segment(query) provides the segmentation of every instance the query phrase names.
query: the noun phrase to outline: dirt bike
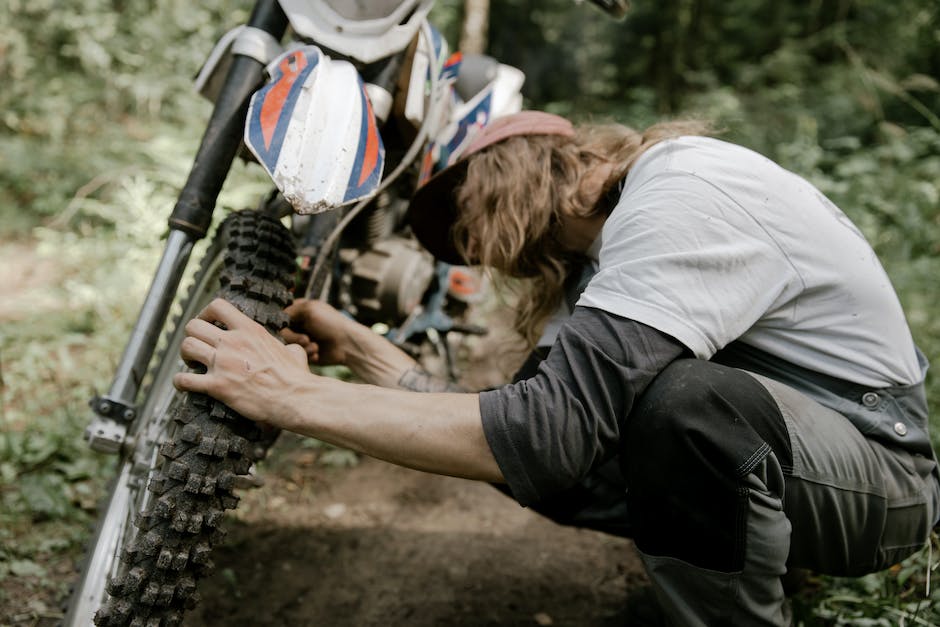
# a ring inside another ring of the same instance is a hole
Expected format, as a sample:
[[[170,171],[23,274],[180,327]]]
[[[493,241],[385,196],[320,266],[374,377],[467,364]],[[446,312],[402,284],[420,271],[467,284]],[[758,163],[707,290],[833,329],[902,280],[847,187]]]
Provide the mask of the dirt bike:
[[[170,235],[107,394],[91,399],[93,417],[85,435],[93,450],[118,456],[116,473],[66,612],[65,625],[178,625],[197,600],[197,582],[210,569],[212,547],[223,537],[223,511],[237,506],[236,490],[257,483],[250,473],[253,463],[263,458],[276,437],[205,395],[177,393],[171,377],[186,367],[178,355],[186,323],[217,295],[227,299],[274,334],[289,323],[284,308],[297,296],[324,299],[413,353],[433,344],[445,357],[452,375],[454,367],[446,336],[450,332],[481,333],[484,329],[460,322],[464,311],[480,290],[479,278],[470,270],[437,262],[411,237],[404,216],[412,192],[433,173],[455,160],[489,119],[520,109],[522,73],[489,57],[455,54],[426,18],[433,0],[390,0],[367,3],[339,0],[257,0],[247,22],[223,35],[196,78],[196,87],[215,104],[190,172],[169,219]],[[181,288],[194,245],[210,231],[216,198],[236,157],[255,161],[269,173],[276,187],[256,208],[232,213],[222,221],[187,290]],[[611,13],[626,8],[623,0],[594,0]]]

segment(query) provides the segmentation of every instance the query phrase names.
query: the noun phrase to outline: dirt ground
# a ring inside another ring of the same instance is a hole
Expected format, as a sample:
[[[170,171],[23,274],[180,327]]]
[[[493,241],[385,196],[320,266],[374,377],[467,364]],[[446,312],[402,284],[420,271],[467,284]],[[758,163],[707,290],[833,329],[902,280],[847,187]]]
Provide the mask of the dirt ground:
[[[216,572],[201,586],[203,601],[187,618],[187,627],[314,625],[342,627],[390,625],[427,626],[541,625],[610,626],[626,624],[630,591],[643,591],[646,579],[630,541],[584,530],[561,527],[523,508],[488,485],[412,471],[366,458],[352,468],[329,468],[316,463],[317,452],[301,447],[298,439],[288,437],[280,442],[264,487],[244,495],[224,545],[215,553]]]

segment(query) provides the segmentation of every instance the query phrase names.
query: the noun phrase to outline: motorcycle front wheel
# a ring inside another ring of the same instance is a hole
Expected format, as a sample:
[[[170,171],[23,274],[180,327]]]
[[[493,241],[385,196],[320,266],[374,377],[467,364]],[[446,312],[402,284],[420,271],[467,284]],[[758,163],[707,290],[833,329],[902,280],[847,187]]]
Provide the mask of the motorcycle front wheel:
[[[180,316],[169,333],[130,435],[130,452],[122,457],[110,494],[101,512],[78,583],[71,597],[64,621],[65,626],[168,626],[181,624],[184,612],[197,602],[196,583],[209,570],[211,548],[224,535],[220,525],[224,510],[234,508],[239,500],[232,492],[254,461],[263,455],[266,435],[253,423],[205,395],[180,393],[172,386],[173,375],[185,367],[178,354],[186,323],[217,295],[224,298],[275,334],[289,322],[283,310],[290,302],[296,265],[290,233],[278,220],[252,210],[232,213],[222,224],[199,269]]]

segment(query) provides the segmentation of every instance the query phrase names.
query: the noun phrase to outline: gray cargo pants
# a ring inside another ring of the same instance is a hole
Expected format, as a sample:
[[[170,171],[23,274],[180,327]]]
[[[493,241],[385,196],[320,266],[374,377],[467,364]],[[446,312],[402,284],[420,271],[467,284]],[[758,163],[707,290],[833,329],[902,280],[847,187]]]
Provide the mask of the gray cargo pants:
[[[867,440],[846,418],[785,385],[755,374],[697,359],[677,360],[656,378],[630,413],[619,468],[608,463],[573,489],[533,508],[561,523],[589,527],[634,538],[662,606],[674,624],[684,626],[755,625],[786,625],[781,577],[791,568],[805,568],[821,573],[853,576],[886,568],[921,548],[940,512],[940,489],[933,460]]]

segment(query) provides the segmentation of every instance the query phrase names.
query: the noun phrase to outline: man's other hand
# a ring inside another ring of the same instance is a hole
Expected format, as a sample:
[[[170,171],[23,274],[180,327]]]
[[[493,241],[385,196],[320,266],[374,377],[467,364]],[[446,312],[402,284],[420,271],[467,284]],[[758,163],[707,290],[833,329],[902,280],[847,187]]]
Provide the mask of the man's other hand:
[[[299,299],[286,309],[291,319],[289,327],[282,330],[281,335],[288,344],[296,344],[303,348],[310,363],[318,365],[332,365],[339,364],[346,365],[354,335],[370,332],[368,328],[353,320],[323,301],[303,299]]]

